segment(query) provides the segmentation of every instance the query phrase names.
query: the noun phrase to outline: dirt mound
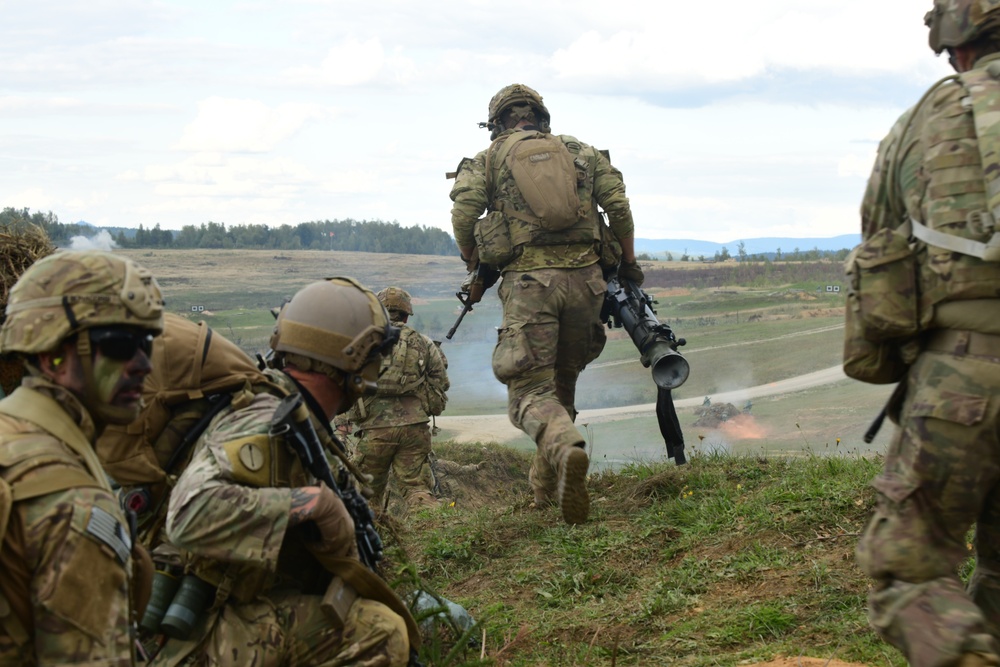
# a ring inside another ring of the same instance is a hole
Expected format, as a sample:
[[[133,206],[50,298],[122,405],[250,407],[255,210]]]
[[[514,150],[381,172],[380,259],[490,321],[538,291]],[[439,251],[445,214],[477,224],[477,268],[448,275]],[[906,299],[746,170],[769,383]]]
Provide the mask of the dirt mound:
[[[528,482],[528,473],[531,458],[528,454],[492,443],[481,447],[471,447],[450,442],[435,443],[431,458],[431,465],[435,480],[437,497],[446,505],[475,509],[488,505],[504,505],[531,498],[531,488]],[[389,489],[389,512],[400,516],[405,513],[405,508],[391,478]]]
[[[716,428],[720,425],[728,420],[741,414],[741,412],[737,407],[730,403],[719,403],[695,409],[695,413],[699,418],[693,425],[697,427],[712,428]]]
[[[806,657],[791,657],[777,656],[776,658],[765,663],[756,663],[747,667],[867,667],[860,663],[853,663],[845,662],[833,659]]]

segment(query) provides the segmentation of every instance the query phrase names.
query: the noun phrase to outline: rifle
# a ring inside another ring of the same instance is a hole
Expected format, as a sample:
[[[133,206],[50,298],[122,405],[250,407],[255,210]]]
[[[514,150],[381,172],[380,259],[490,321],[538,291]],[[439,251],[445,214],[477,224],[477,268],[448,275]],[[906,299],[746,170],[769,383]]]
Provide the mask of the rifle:
[[[383,543],[375,527],[375,516],[367,502],[348,478],[348,471],[342,466],[339,470],[339,484],[333,474],[318,436],[310,420],[308,408],[304,404],[301,394],[295,393],[285,397],[281,402],[272,419],[270,435],[283,437],[292,447],[304,467],[318,480],[330,488],[344,504],[353,520],[360,561],[370,569],[377,572],[377,565],[383,554]]]
[[[472,252],[472,256],[467,263],[476,267],[470,272],[456,296],[463,306],[462,311],[453,325],[446,335],[446,339],[451,340],[467,313],[472,312],[474,304],[479,302],[485,292],[496,283],[500,276],[499,270],[479,261],[478,247]]]
[[[634,282],[613,276],[608,281],[601,319],[608,327],[625,328],[640,353],[643,366],[651,368],[652,376],[657,388],[656,414],[661,434],[665,442],[668,458],[673,458],[678,466],[686,463],[683,436],[670,391],[679,387],[688,379],[690,369],[688,363],[676,349],[686,344],[685,338],[677,339],[670,326],[657,320],[652,305],[656,302]]]

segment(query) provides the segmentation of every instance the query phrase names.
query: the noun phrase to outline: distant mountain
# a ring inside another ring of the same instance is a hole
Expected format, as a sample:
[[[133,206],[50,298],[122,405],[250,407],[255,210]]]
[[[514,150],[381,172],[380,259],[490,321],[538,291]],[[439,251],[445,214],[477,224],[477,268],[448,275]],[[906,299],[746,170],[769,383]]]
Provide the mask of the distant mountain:
[[[743,242],[745,250],[748,254],[773,253],[780,248],[783,253],[790,253],[796,250],[805,251],[816,249],[823,251],[835,251],[853,248],[861,242],[860,234],[848,234],[825,238],[804,238],[782,237],[747,238],[724,243],[720,243],[689,239],[651,239],[635,238],[635,252],[653,255],[661,255],[670,251],[678,260],[683,253],[696,257],[700,256],[711,257],[724,248],[734,257],[738,256],[739,242]]]

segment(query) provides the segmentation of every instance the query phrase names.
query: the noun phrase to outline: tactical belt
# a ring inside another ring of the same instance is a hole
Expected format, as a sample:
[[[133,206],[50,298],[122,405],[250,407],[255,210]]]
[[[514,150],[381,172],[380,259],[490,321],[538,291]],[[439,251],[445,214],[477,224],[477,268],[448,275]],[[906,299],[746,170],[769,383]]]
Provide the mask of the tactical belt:
[[[987,334],[963,330],[935,330],[930,332],[924,347],[928,350],[943,352],[959,356],[967,355],[991,358],[1000,362],[1000,335]]]

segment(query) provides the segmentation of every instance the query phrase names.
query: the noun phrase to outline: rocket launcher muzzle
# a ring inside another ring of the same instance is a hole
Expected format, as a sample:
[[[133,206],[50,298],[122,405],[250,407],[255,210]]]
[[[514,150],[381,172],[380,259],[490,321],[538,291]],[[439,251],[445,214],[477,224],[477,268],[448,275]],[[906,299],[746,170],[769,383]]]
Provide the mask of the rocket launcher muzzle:
[[[659,321],[651,307],[654,302],[648,294],[632,282],[613,276],[608,282],[602,314],[602,320],[612,326],[626,329],[641,355],[640,360],[644,367],[650,368],[654,382],[659,388],[671,390],[680,387],[688,378],[690,371],[689,363],[676,349],[686,344],[686,339],[677,339],[669,325]]]

